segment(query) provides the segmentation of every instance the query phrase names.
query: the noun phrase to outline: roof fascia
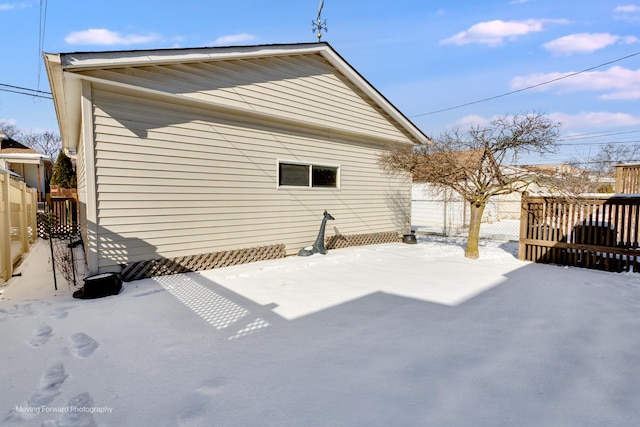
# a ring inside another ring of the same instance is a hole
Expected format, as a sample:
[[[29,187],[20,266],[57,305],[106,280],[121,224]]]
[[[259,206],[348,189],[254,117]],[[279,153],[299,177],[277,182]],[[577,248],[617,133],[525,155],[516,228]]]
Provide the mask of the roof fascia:
[[[81,110],[81,83],[75,79],[66,79],[64,70],[62,64],[61,54],[54,54],[44,53],[43,56],[51,90],[53,95],[55,109],[61,136],[63,147],[67,155],[74,156],[78,146],[80,138],[80,124],[82,119]]]
[[[281,56],[295,54],[302,55],[316,53],[326,48],[324,44],[303,44],[301,45],[278,45],[244,46],[221,48],[162,49],[158,50],[124,51],[73,53],[61,54],[61,62],[64,69],[68,71],[78,71],[98,68],[102,69],[118,67],[153,65],[163,65],[175,63],[186,63],[210,61],[218,61],[236,59],[246,59],[269,56]]]

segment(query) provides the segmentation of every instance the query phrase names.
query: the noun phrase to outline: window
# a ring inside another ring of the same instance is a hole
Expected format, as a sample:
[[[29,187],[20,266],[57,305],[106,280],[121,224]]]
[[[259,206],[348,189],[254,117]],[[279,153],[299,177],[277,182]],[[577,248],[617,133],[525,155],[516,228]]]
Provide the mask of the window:
[[[322,188],[339,188],[339,166],[330,166],[310,164],[303,164],[278,162],[278,186],[284,186]]]

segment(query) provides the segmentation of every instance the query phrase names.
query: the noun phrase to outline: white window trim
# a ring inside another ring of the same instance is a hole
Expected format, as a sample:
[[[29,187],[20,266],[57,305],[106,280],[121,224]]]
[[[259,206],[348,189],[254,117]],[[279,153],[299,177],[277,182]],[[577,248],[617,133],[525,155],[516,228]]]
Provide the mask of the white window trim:
[[[326,191],[333,191],[340,190],[341,186],[341,165],[322,162],[315,162],[294,160],[282,159],[277,159],[276,164],[276,189],[292,189],[303,190]],[[309,185],[307,186],[280,185],[280,163],[288,164],[309,166]],[[337,168],[336,187],[313,187],[312,182],[312,166],[333,168]]]

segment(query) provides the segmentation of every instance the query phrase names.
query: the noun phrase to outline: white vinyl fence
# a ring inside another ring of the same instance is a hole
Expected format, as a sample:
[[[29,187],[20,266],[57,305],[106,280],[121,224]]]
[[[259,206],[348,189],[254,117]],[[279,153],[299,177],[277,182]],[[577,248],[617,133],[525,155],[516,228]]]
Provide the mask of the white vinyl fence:
[[[18,182],[12,179],[7,171],[1,170],[0,175],[0,284],[12,277],[14,266],[20,262],[24,254],[28,252],[31,244],[37,239],[37,190],[28,187],[22,182]]]
[[[449,189],[438,189],[427,184],[414,184],[412,191],[412,229],[418,232],[438,234],[449,236],[466,235],[469,226],[470,212],[469,204],[457,193]],[[484,211],[480,233],[482,238],[491,238],[501,240],[518,240],[521,202],[521,194],[513,194],[508,196],[494,197],[487,205]]]

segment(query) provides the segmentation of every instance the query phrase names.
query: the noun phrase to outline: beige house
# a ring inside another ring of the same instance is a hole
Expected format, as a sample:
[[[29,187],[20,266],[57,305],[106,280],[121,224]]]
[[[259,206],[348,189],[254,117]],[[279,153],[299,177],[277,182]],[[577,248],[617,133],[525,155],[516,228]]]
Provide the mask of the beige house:
[[[157,267],[159,263],[188,270],[212,267],[205,259],[243,258],[240,262],[294,254],[315,240],[324,209],[336,218],[327,224],[326,238],[354,244],[376,242],[410,232],[411,177],[388,177],[377,163],[379,154],[394,144],[426,143],[429,139],[326,43],[211,48],[44,54],[65,151],[76,159],[83,234],[91,273],[117,272],[136,264]]]
[[[53,162],[51,158],[12,139],[2,132],[0,132],[0,168],[6,169],[20,176],[26,185],[37,190],[37,201],[44,201],[49,188],[49,181],[52,175],[53,167]]]

